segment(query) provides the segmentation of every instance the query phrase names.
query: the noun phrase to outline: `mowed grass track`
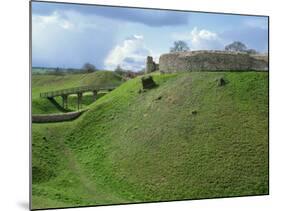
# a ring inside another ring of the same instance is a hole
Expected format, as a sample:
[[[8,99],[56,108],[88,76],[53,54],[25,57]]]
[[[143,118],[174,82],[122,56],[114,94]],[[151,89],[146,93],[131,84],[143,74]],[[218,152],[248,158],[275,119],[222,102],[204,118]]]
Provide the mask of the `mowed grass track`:
[[[130,80],[89,106],[90,110],[73,122],[50,124],[33,124],[33,208],[40,208],[42,201],[46,207],[75,206],[150,201],[158,201],[248,195],[268,194],[268,73],[259,72],[223,73],[194,72],[187,73],[160,75],[154,73],[153,77],[159,86],[146,92],[138,92],[141,88],[140,78]],[[223,77],[227,82],[226,86],[217,87],[217,79]]]
[[[36,74],[32,75],[32,114],[39,114],[56,113],[60,112],[55,106],[46,99],[40,97],[40,92],[46,92],[76,87],[93,85],[100,86],[114,85],[118,86],[123,82],[121,77],[113,72],[109,71],[97,71],[97,72],[85,74],[74,74],[56,75]],[[77,96],[71,95],[68,100],[69,107],[72,111],[76,109],[77,100]],[[93,102],[92,94],[89,93],[83,96],[82,106],[87,106]],[[56,100],[61,104],[62,99],[60,97],[56,97]],[[100,93],[98,97],[105,95]]]

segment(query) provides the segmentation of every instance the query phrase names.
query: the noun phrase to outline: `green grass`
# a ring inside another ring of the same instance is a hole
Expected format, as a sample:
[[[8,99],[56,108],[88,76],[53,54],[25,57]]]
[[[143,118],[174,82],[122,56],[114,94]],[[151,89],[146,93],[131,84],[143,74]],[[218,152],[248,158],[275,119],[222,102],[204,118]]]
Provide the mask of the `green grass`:
[[[119,85],[123,82],[121,77],[113,72],[107,71],[98,71],[98,72],[87,74],[77,74],[55,75],[48,75],[44,74],[38,75],[32,75],[32,113],[36,114],[59,113],[58,109],[51,103],[46,99],[40,98],[40,93],[45,92],[76,87],[82,86],[95,85],[99,86],[102,85]],[[77,96],[71,95],[69,98],[69,109],[75,110],[77,106]],[[82,106],[85,107],[93,102],[92,97],[89,92],[83,97]],[[61,105],[62,97],[56,97],[56,99]],[[105,94],[101,93],[97,96],[100,97]]]
[[[153,73],[153,77],[159,87],[143,92],[138,92],[141,88],[140,78],[130,80],[89,106],[89,110],[76,120],[71,122],[52,124],[33,124],[32,134],[33,138],[33,173],[34,179],[32,208],[91,205],[149,201],[156,201],[235,196],[268,194],[268,73],[258,72],[226,73],[194,72],[186,73],[161,75]],[[218,87],[216,80],[222,76],[227,82],[225,86]]]

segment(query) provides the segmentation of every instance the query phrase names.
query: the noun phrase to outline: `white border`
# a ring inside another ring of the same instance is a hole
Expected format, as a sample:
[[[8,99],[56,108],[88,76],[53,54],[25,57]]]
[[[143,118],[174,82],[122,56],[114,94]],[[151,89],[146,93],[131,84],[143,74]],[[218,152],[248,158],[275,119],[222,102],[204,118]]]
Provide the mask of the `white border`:
[[[11,210],[15,211],[28,209],[28,186],[29,176],[28,172],[29,134],[29,98],[29,76],[28,72],[29,64],[29,4],[28,0],[8,0],[1,2],[0,22],[1,32],[0,41],[1,63],[0,67],[1,91],[1,99],[0,103],[1,109],[0,150],[0,162],[1,166],[0,177],[0,210]],[[281,107],[279,90],[281,90],[280,83],[281,78],[280,59],[281,55],[280,50],[280,40],[281,36],[280,31],[280,8],[277,0],[268,0],[264,1],[252,0],[174,0],[134,0],[72,0],[69,2],[100,4],[142,7],[164,8],[216,12],[222,12],[265,15],[270,15],[270,135],[270,196],[245,197],[235,198],[201,200],[130,205],[67,209],[71,210],[144,210],[169,210],[173,209],[178,210],[226,210],[230,211],[245,210],[249,211],[253,210],[257,211],[262,210],[280,210],[281,184],[280,186],[281,173],[280,166],[281,142],[278,131],[280,127]]]

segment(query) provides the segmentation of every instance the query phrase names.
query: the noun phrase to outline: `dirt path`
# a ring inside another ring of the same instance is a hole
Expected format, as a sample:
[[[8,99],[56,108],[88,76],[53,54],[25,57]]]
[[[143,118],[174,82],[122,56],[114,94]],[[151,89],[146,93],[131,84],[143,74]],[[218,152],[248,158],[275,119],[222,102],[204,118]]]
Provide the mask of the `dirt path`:
[[[61,138],[60,140],[59,138],[59,143],[67,160],[68,160],[68,167],[73,174],[77,175],[78,179],[79,178],[83,188],[89,197],[86,198],[89,200],[93,200],[94,202],[98,202],[99,204],[103,203],[107,203],[109,204],[126,202],[125,200],[115,195],[111,192],[107,194],[104,190],[100,191],[99,190],[94,182],[86,174],[83,170],[83,169],[77,161],[74,154],[66,145]]]

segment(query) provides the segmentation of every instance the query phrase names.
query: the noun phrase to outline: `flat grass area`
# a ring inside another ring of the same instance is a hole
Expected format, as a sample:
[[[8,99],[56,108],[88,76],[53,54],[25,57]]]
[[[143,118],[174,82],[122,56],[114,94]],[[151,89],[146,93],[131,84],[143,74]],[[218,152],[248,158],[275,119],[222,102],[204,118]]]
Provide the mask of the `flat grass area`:
[[[141,86],[140,77],[130,80],[89,106],[89,110],[76,120],[71,122],[51,124],[33,124],[32,132],[33,142],[33,197],[32,208],[110,204],[134,202],[176,200],[221,197],[268,194],[269,177],[268,172],[268,73],[260,72],[192,72],[175,74],[153,74],[153,78],[159,86],[150,90],[140,92]],[[218,86],[216,81],[221,77],[228,83],[224,86]]]
[[[82,86],[97,85],[97,86],[104,85],[115,85],[117,86],[123,83],[121,76],[118,75],[113,72],[109,71],[98,71],[94,73],[82,74],[77,74],[55,75],[48,75],[44,74],[38,75],[39,74],[32,75],[32,113],[36,114],[59,113],[60,111],[51,103],[46,99],[40,97],[40,92],[46,92],[76,87]],[[83,97],[82,103],[82,107],[86,107],[93,102],[93,99],[91,93],[87,93]],[[77,109],[77,95],[71,95],[68,102],[69,106],[69,109],[73,110]],[[62,100],[60,96],[55,98],[60,104],[62,104]],[[104,95],[104,93],[101,93],[97,96],[100,97]]]

